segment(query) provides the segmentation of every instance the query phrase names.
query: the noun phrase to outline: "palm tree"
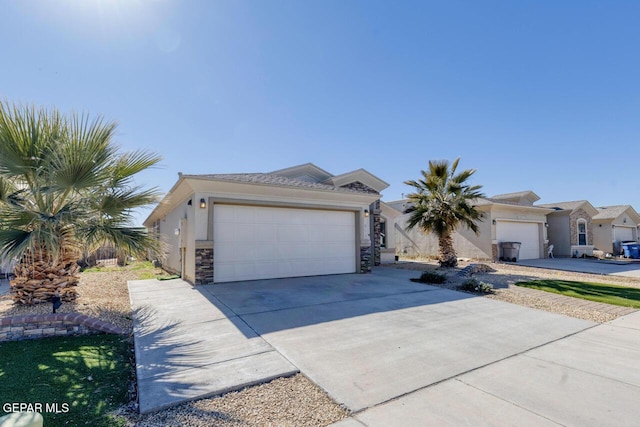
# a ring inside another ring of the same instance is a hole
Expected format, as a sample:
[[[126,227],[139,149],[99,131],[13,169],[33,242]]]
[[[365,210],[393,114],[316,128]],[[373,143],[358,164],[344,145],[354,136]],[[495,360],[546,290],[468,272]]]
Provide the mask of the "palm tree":
[[[16,259],[15,278],[11,283],[12,298],[19,303],[27,304],[48,301],[55,292],[65,301],[75,300],[78,268],[77,262],[83,252],[94,250],[105,243],[110,243],[133,254],[140,254],[157,246],[157,240],[148,234],[144,228],[132,226],[133,209],[156,202],[159,194],[156,189],[145,189],[134,182],[134,175],[160,162],[160,156],[142,150],[122,153],[112,141],[116,128],[115,122],[106,122],[100,117],[92,119],[86,114],[63,115],[58,110],[12,104],[0,101],[0,257]]]
[[[452,234],[461,224],[478,234],[478,227],[476,222],[481,220],[483,215],[473,204],[473,200],[484,196],[480,191],[481,186],[471,186],[465,183],[476,172],[473,168],[455,174],[460,158],[452,163],[449,169],[449,161],[429,161],[429,171],[422,170],[423,179],[406,181],[404,183],[415,188],[416,192],[407,195],[411,205],[404,213],[410,213],[406,229],[410,230],[417,226],[425,233],[433,232],[437,235],[439,244],[439,262],[442,267],[457,267],[457,257],[453,244]]]

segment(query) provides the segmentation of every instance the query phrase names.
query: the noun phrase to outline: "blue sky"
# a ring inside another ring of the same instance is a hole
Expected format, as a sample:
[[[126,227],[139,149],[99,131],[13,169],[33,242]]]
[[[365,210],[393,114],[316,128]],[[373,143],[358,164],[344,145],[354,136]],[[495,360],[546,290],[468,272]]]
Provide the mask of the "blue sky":
[[[82,111],[119,121],[118,143],[125,151],[144,147],[163,156],[162,167],[140,175],[139,182],[168,191],[177,179],[177,172],[192,173],[266,172],[310,161],[336,175],[363,167],[391,184],[382,199],[394,200],[410,190],[402,181],[418,178],[430,159],[461,159],[461,167],[478,169],[472,183],[483,185],[487,195],[531,189],[541,197],[541,203],[585,199],[596,205],[631,204],[640,211],[640,33],[638,1],[426,1],[316,0],[312,1],[30,0],[0,0],[2,63],[0,70],[0,96],[11,101],[58,107],[64,111]]]

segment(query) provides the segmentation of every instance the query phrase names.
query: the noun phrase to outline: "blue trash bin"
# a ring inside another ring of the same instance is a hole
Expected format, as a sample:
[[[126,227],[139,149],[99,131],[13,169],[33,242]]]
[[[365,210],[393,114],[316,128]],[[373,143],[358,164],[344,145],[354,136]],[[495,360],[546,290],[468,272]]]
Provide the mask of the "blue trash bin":
[[[627,258],[631,258],[636,259],[640,258],[640,244],[631,243],[629,244],[623,244],[622,247],[624,253],[624,257]]]

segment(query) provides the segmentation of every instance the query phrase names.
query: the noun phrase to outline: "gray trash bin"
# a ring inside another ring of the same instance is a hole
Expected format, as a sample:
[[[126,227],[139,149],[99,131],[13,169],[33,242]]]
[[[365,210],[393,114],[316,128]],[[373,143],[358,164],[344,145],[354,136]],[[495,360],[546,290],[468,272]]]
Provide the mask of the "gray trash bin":
[[[507,261],[516,262],[519,257],[519,253],[521,242],[500,242],[502,255],[499,259],[503,261]]]

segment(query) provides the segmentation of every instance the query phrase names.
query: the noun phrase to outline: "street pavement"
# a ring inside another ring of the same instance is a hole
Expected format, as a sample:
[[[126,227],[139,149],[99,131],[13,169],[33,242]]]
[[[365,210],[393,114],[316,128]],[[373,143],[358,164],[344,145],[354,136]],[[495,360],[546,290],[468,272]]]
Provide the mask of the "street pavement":
[[[634,278],[640,278],[640,261],[608,260],[568,258],[548,258],[544,259],[520,260],[516,263],[520,265],[547,269],[597,274],[618,276]]]

